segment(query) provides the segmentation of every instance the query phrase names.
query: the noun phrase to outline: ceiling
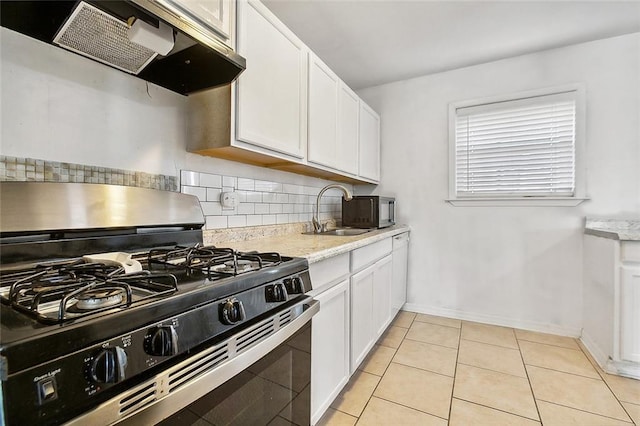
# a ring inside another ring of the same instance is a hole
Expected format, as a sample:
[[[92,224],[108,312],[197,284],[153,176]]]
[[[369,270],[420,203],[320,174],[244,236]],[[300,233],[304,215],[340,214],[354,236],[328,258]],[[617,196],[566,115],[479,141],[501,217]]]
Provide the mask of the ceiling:
[[[358,89],[553,48],[640,31],[640,0],[628,1],[467,1],[337,0],[262,0],[266,5],[353,89]]]

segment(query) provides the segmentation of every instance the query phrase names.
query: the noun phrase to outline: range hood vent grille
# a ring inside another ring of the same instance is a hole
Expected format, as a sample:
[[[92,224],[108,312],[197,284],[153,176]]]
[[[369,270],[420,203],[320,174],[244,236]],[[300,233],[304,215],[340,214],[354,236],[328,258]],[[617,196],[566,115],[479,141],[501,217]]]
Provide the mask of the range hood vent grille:
[[[0,0],[0,25],[4,27],[83,56],[184,95],[228,84],[234,81],[246,66],[246,60],[220,39],[214,29],[206,26],[187,15],[179,15],[164,7],[162,2],[155,0],[32,0],[9,1]],[[174,43],[167,50],[168,42]],[[129,29],[130,20],[133,27]]]
[[[80,2],[54,39],[54,43],[62,47],[119,69],[136,75],[157,56],[157,53],[145,47],[130,41],[127,34],[128,26],[127,24],[84,2]]]

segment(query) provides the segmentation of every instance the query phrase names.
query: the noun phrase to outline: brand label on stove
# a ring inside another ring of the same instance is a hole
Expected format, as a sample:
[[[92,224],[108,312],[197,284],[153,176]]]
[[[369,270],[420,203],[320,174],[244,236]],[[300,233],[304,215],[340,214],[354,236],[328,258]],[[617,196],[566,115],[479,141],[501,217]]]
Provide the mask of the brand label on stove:
[[[51,371],[41,376],[37,376],[33,378],[33,382],[37,382],[43,379],[49,378],[52,377],[61,372],[61,370],[59,367],[58,369]]]
[[[131,335],[127,335],[122,337],[122,341],[123,347],[126,347],[131,346],[132,342],[132,337]]]

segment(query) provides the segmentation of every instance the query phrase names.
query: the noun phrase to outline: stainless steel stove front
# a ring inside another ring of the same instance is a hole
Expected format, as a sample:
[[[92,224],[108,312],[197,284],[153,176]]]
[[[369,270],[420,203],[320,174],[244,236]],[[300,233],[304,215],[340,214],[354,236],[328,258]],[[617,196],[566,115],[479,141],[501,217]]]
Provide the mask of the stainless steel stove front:
[[[161,424],[165,426],[195,424],[203,418],[218,424],[267,424],[279,417],[282,422],[298,425],[310,425],[310,408],[309,404],[311,357],[311,319],[319,310],[319,303],[309,297],[285,309],[216,345],[200,352],[130,389],[103,403],[91,411],[68,422],[68,426],[79,426],[89,424],[109,424],[120,423],[127,426]]]

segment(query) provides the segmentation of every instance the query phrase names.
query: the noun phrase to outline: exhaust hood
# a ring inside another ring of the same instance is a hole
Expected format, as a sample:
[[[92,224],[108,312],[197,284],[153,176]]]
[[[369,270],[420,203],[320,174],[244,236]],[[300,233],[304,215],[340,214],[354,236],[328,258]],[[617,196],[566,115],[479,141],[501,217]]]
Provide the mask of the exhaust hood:
[[[165,2],[156,0],[116,0],[102,1],[85,0],[81,1],[0,1],[0,22],[1,26],[93,59],[183,95],[231,83],[246,68],[246,60],[218,39],[213,30],[185,14],[181,14],[165,6]]]

